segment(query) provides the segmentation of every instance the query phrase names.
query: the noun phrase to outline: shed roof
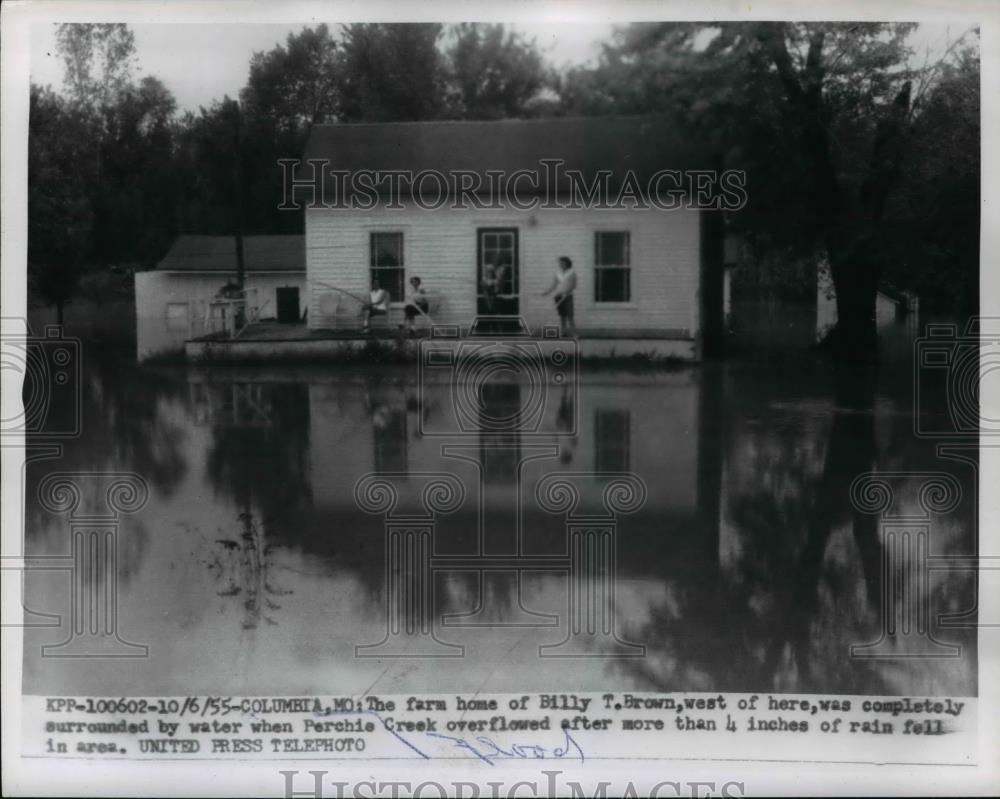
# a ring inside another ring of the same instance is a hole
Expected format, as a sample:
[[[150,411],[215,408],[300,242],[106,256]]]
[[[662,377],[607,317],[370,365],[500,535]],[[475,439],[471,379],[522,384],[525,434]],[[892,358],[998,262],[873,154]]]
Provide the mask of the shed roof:
[[[548,194],[550,177],[541,161],[548,159],[562,159],[564,170],[577,170],[589,182],[599,170],[610,170],[609,188],[617,190],[629,170],[642,182],[661,169],[713,169],[711,154],[702,141],[680,136],[676,126],[660,115],[607,117],[565,117],[522,120],[365,123],[314,125],[305,152],[305,160],[328,161],[332,170],[385,172],[393,170],[453,172],[461,170],[477,173],[485,185],[488,171],[502,171],[508,175],[521,168],[539,173],[538,188],[528,186],[528,180],[517,184],[519,194]],[[569,188],[568,178],[557,179],[554,194],[564,194]],[[348,180],[345,195],[353,188]],[[300,181],[306,176],[300,171],[297,177]]]
[[[156,268],[161,271],[202,272],[237,271],[235,241],[234,236],[218,236],[185,234],[179,236]],[[305,272],[305,240],[303,235],[251,235],[244,237],[244,259],[246,272],[276,271],[281,272]]]

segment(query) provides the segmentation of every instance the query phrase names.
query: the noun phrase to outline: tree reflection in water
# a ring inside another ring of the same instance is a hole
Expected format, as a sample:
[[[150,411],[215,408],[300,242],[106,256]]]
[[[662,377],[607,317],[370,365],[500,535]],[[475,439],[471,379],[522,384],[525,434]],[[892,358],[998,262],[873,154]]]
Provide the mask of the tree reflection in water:
[[[227,496],[238,508],[239,534],[214,541],[217,548],[208,567],[223,584],[218,595],[237,598],[243,608],[242,629],[256,629],[261,621],[277,625],[273,613],[281,608],[277,598],[292,591],[275,586],[272,531],[299,523],[301,510],[311,501],[311,482],[309,472],[309,405],[308,386],[294,383],[225,383],[203,385],[198,399],[212,427],[212,440],[205,469],[217,493]]]
[[[247,630],[256,629],[262,621],[271,625],[278,625],[273,614],[282,608],[277,599],[293,592],[274,585],[273,545],[267,543],[267,536],[250,513],[242,513],[238,519],[242,528],[238,539],[216,539],[218,548],[212,561],[208,565],[214,576],[222,585],[218,592],[219,597],[233,597],[242,602],[243,612],[242,629]]]
[[[169,499],[184,478],[188,467],[183,406],[186,388],[175,376],[155,370],[140,370],[125,366],[117,359],[85,358],[79,393],[79,436],[60,443],[57,457],[45,456],[51,440],[29,435],[25,442],[27,461],[25,480],[26,545],[30,551],[62,552],[67,548],[67,528],[63,522],[53,524],[51,518],[35,500],[40,483],[52,472],[133,472],[151,484],[160,498]],[[138,572],[148,545],[149,530],[141,514],[129,518],[124,525],[118,548],[119,578],[124,585]],[[55,404],[51,410],[67,417],[51,421],[50,426],[56,429],[72,429],[73,406]]]
[[[738,392],[742,404],[723,409],[733,416],[726,426],[726,465],[723,490],[724,515],[719,564],[704,564],[704,571],[665,580],[668,599],[653,610],[649,622],[632,635],[647,643],[647,658],[616,663],[614,667],[637,678],[641,687],[650,690],[761,690],[840,693],[894,693],[901,689],[886,662],[850,658],[849,647],[879,638],[883,556],[878,517],[853,508],[848,490],[856,477],[879,467],[876,443],[876,373],[869,369],[835,373],[832,397],[802,400],[799,420],[788,403],[771,413],[747,402],[750,392]],[[937,586],[940,611],[957,603],[968,608],[974,600],[967,578],[953,577]],[[895,459],[910,444],[909,468],[920,468],[912,456],[913,428],[891,417],[885,450]],[[965,665],[954,669],[951,691],[975,693],[975,677],[969,685]],[[951,542],[967,553],[975,540]],[[933,469],[947,466],[938,460]]]
[[[623,636],[646,646],[646,657],[571,666],[621,689],[779,691],[975,694],[975,659],[962,665],[915,663],[903,666],[849,658],[849,645],[874,641],[879,634],[882,549],[878,517],[853,511],[848,488],[859,473],[888,469],[952,470],[969,486],[969,466],[939,458],[932,445],[914,438],[907,373],[837,374],[823,367],[751,368],[737,362],[706,364],[671,375],[583,374],[580,392],[551,394],[551,438],[512,437],[481,430],[460,441],[471,461],[442,456],[442,440],[420,435],[423,421],[439,425],[450,407],[447,388],[421,393],[413,370],[253,370],[168,371],[124,369],[94,361],[85,371],[82,438],[65,443],[65,457],[28,467],[29,551],[64,551],[67,527],[39,510],[31,497],[45,474],[70,469],[135,471],[150,480],[158,536],[151,538],[140,517],[128,520],[122,545],[123,596],[145,606],[185,607],[178,617],[151,613],[146,620],[156,639],[182,646],[195,628],[269,669],[270,647],[245,647],[244,630],[268,645],[291,631],[290,606],[298,623],[358,643],[367,643],[385,605],[384,519],[359,512],[352,493],[357,478],[372,471],[398,474],[404,494],[415,495],[418,472],[450,471],[467,480],[469,503],[437,524],[437,552],[467,556],[483,530],[493,553],[510,553],[517,505],[516,465],[542,445],[553,452],[523,472],[530,481],[552,471],[635,471],[650,488],[645,508],[620,522],[618,559]],[[565,575],[535,574],[520,585],[513,570],[483,579],[484,572],[456,569],[435,577],[438,617],[489,608],[487,622],[510,621],[523,610],[564,613]],[[495,629],[488,633],[512,653],[497,674],[516,685],[546,678],[534,642],[510,649],[528,631]],[[564,551],[566,521],[529,503],[523,525],[531,555]],[[974,574],[934,578],[932,603],[937,612],[960,613],[974,606]],[[961,555],[975,551],[973,490],[934,550]],[[498,417],[514,411],[525,393],[507,384],[486,389],[480,400]],[[219,596],[238,609],[239,623],[211,628],[215,615],[204,611]],[[480,631],[466,638],[471,675],[479,666],[476,643],[488,635]],[[489,516],[481,525],[476,503],[480,489],[490,494]],[[332,597],[350,596],[334,624],[327,605]],[[940,638],[974,646],[974,637],[949,630]],[[560,638],[553,630],[540,630],[538,644]],[[143,563],[141,553],[156,546],[158,560]],[[276,670],[272,688],[290,689]],[[125,585],[142,568],[145,581]],[[445,639],[463,634],[449,626]]]

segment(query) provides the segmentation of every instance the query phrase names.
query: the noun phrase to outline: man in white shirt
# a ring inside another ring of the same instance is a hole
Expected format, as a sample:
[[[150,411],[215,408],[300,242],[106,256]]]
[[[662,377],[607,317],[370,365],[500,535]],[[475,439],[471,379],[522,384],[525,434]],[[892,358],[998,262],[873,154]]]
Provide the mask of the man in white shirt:
[[[562,336],[576,335],[574,315],[573,294],[577,286],[577,277],[570,258],[562,255],[559,259],[559,265],[551,285],[541,296],[545,296],[555,291],[554,299],[557,312],[559,316]]]

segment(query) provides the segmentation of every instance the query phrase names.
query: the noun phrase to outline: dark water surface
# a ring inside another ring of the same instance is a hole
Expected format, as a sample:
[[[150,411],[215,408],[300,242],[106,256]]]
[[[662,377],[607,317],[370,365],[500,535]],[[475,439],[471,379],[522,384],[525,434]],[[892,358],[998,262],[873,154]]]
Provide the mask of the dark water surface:
[[[584,371],[577,388],[499,377],[477,396],[495,419],[542,396],[541,435],[505,435],[488,426],[439,438],[422,434],[454,428],[452,388],[445,379],[419,386],[416,368],[137,368],[115,360],[84,360],[82,436],[66,443],[62,458],[36,460],[26,469],[27,553],[60,556],[70,549],[70,520],[41,506],[37,495],[53,472],[135,472],[151,489],[146,506],[120,519],[118,617],[120,638],[149,647],[148,658],[90,660],[40,657],[40,646],[66,640],[68,627],[29,629],[25,639],[25,693],[96,695],[373,693],[574,690],[692,690],[975,695],[975,629],[942,625],[939,615],[975,610],[975,583],[972,571],[931,570],[922,596],[897,590],[883,608],[885,539],[878,516],[851,505],[851,482],[869,470],[892,471],[893,515],[920,516],[923,472],[946,473],[961,487],[961,499],[926,522],[932,556],[975,553],[975,450],[938,454],[936,440],[915,437],[911,335],[897,330],[879,369],[843,373],[805,356],[776,363],[746,357],[668,372]],[[25,603],[32,611],[65,614],[70,590],[66,573],[36,573],[26,578]],[[878,641],[890,618],[917,618],[906,605],[929,601],[930,634],[892,635],[874,652],[891,658],[851,657],[850,647]],[[427,529],[423,490],[441,474],[452,475],[465,493]],[[638,476],[646,497],[623,496],[612,533],[606,489],[623,472]],[[387,535],[377,474],[397,493],[395,538]],[[559,503],[555,474],[580,491],[572,519]],[[83,506],[104,502],[94,475],[81,479]],[[398,586],[411,602],[387,616],[387,583]],[[355,483],[371,473],[360,500]],[[957,657],[905,657],[947,651]],[[929,637],[961,650],[936,649]]]

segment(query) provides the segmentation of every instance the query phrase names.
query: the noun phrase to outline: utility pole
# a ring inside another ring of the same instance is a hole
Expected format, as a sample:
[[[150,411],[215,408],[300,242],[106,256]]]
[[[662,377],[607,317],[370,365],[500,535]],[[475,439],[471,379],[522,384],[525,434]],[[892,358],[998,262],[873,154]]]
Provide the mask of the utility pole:
[[[233,129],[233,146],[234,230],[238,295],[233,306],[233,334],[244,327],[246,316],[245,272],[245,259],[243,235],[243,193],[241,115],[238,100],[230,100],[229,110],[232,115]]]
[[[245,260],[243,234],[244,221],[243,216],[243,195],[242,145],[241,122],[241,112],[238,100],[233,100],[231,107],[233,116],[234,134],[234,165],[235,237],[237,276],[237,283],[241,291],[244,289],[245,279]]]

